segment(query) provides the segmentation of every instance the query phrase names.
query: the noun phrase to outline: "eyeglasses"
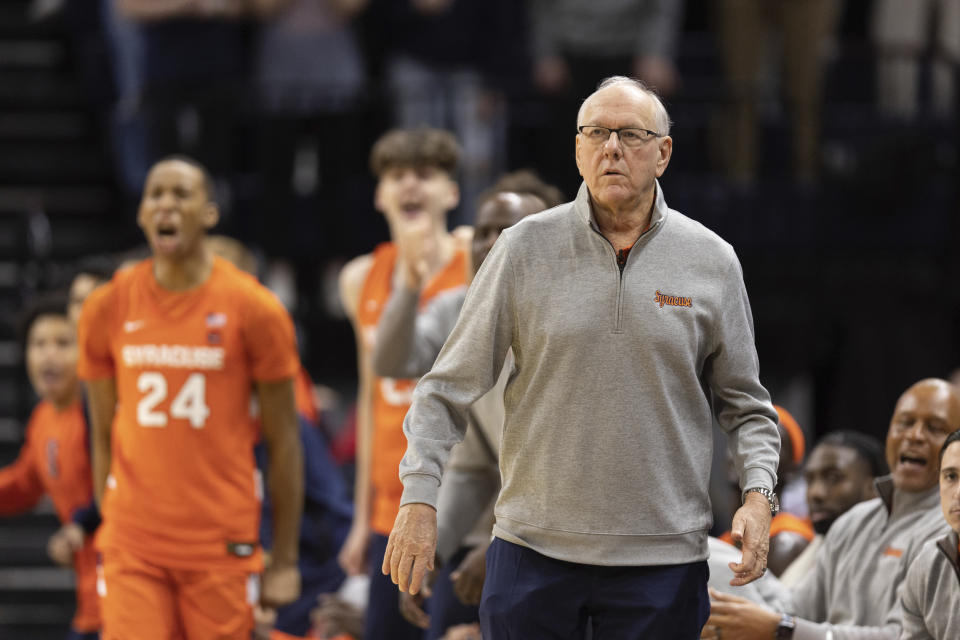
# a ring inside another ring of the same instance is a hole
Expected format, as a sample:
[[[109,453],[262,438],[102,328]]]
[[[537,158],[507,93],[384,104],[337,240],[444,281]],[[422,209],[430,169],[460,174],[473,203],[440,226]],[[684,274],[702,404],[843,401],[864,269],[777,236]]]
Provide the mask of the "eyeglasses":
[[[646,129],[633,127],[614,128],[592,125],[583,125],[578,127],[578,132],[583,135],[588,142],[598,145],[605,143],[609,138],[612,133],[616,133],[621,144],[628,147],[637,147],[654,138],[663,137],[655,131]]]

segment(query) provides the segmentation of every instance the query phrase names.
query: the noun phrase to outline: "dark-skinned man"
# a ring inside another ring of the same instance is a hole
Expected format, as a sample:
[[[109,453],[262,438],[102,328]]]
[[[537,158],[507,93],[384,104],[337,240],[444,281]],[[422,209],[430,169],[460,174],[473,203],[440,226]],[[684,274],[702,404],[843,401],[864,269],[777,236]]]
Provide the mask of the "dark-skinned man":
[[[886,455],[891,474],[876,481],[878,498],[856,505],[832,524],[816,560],[816,566],[791,593],[792,605],[788,614],[770,611],[735,596],[713,592],[712,614],[701,637],[767,640],[772,637],[798,640],[829,639],[836,640],[895,639],[899,632],[899,616],[895,614],[900,590],[909,566],[927,540],[942,535],[947,529],[940,512],[937,488],[939,451],[948,435],[960,426],[960,397],[954,387],[942,379],[925,379],[911,386],[897,401],[887,435]]]
[[[820,440],[807,457],[803,470],[806,489],[806,499],[812,525],[817,534],[814,539],[780,576],[781,583],[790,588],[796,587],[815,564],[816,554],[823,542],[825,534],[836,520],[856,504],[877,497],[873,480],[889,473],[883,444],[872,437],[858,432],[845,430],[831,433]]]
[[[270,564],[263,573],[259,597],[267,607],[292,602],[299,594],[298,538],[303,496],[302,458],[294,400],[293,380],[300,367],[292,321],[276,297],[249,275],[213,254],[204,239],[220,216],[207,170],[191,158],[176,155],[157,162],[148,173],[137,220],[151,247],[152,257],[119,271],[109,283],[95,290],[84,304],[79,322],[80,374],[87,384],[91,417],[94,490],[104,519],[96,542],[102,555],[101,596],[104,640],[135,638],[142,640],[250,639],[262,560],[257,531],[261,487],[254,469],[253,446],[260,437],[267,447],[271,470],[266,484],[273,506],[273,546]],[[254,393],[259,403],[262,426],[258,430],[249,410]]]
[[[696,637],[706,619],[707,537],[711,517],[707,491],[713,414],[729,435],[741,476],[745,503],[734,516],[733,537],[743,539],[743,561],[731,564],[735,584],[749,583],[764,572],[779,444],[770,397],[760,383],[749,305],[738,260],[731,246],[694,221],[669,208],[657,180],[666,170],[672,151],[669,116],[656,94],[630,78],[612,77],[585,100],[577,116],[576,162],[584,182],[575,201],[526,218],[503,233],[474,279],[455,328],[431,370],[419,383],[403,427],[409,445],[400,469],[405,491],[381,568],[404,590],[416,593],[433,562],[436,545],[436,501],[442,470],[451,446],[463,438],[469,407],[495,385],[511,347],[517,364],[505,392],[505,422],[500,454],[502,482],[480,611],[483,637],[578,637],[591,619],[595,640],[630,637]]]

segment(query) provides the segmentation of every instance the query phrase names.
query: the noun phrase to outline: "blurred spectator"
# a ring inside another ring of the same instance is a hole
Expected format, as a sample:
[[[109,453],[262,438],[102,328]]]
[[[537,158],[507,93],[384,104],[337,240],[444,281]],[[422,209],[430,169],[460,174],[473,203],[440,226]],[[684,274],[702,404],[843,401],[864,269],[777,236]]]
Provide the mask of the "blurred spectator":
[[[506,162],[506,110],[505,101],[496,83],[517,62],[514,55],[517,3],[506,0],[372,0],[371,11],[384,52],[384,74],[393,108],[394,125],[403,128],[426,126],[450,129],[455,133],[463,148],[459,178],[462,204],[450,218],[453,224],[468,224],[475,198],[502,172]]]
[[[593,91],[596,78],[614,75],[632,75],[662,95],[669,97],[675,90],[679,81],[674,59],[677,35],[684,8],[683,0],[531,0],[532,41],[534,57],[534,81],[538,88],[547,93],[557,93],[572,88],[578,100]]]
[[[114,45],[119,56],[116,62],[117,73],[123,75],[125,87],[121,92],[123,109],[133,108],[143,127],[143,152],[129,148],[130,160],[137,163],[130,169],[139,172],[160,158],[174,153],[188,152],[209,167],[216,180],[222,208],[229,210],[229,180],[236,169],[239,155],[239,137],[235,134],[241,111],[238,107],[245,81],[246,32],[242,18],[265,15],[278,9],[287,0],[112,0],[122,20],[114,21]],[[124,51],[135,55],[133,62],[122,56]],[[129,26],[124,25],[122,18],[131,21]]]
[[[575,113],[583,100],[596,89],[597,78],[619,75],[636,76],[666,98],[673,94],[679,83],[674,56],[685,4],[683,0],[531,0],[529,8],[533,84],[546,101],[540,110],[541,130],[527,147],[536,150],[535,155],[513,158],[517,162],[539,167],[547,181],[559,185],[565,192],[573,193],[579,185],[579,178],[572,172],[569,160],[573,152],[575,123],[569,114]]]
[[[768,40],[775,34],[779,34],[782,45],[784,89],[791,125],[793,176],[801,184],[813,184],[817,179],[819,160],[820,114],[822,98],[824,46],[835,27],[839,4],[836,0],[723,0],[718,4],[720,42],[728,89],[729,111],[722,128],[723,148],[729,148],[730,158],[724,163],[730,180],[740,186],[751,187],[757,179],[758,111],[762,66],[767,57]]]
[[[877,98],[880,111],[886,116],[912,122],[919,115],[920,58],[925,55],[930,55],[930,103],[932,113],[942,120],[954,116],[956,107],[955,90],[957,68],[960,63],[960,0],[875,0],[870,33],[878,49],[877,68]]]
[[[349,195],[361,191],[362,203],[369,208],[369,186],[359,168],[365,164],[366,140],[357,141],[358,132],[364,132],[362,100],[367,83],[364,57],[353,27],[354,18],[365,6],[368,0],[291,0],[259,27],[253,75],[260,105],[260,142],[258,154],[263,182],[261,211],[267,208],[277,215],[256,217],[254,237],[269,255],[296,258],[328,254],[355,231],[356,220],[341,213],[359,209]],[[362,185],[353,186],[359,174]]]

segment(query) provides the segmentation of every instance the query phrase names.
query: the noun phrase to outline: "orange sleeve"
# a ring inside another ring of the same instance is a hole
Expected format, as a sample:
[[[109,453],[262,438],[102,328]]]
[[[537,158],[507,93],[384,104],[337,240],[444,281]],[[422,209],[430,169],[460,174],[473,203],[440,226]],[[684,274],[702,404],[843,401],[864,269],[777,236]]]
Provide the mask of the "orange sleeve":
[[[78,374],[81,379],[88,380],[115,377],[115,367],[110,347],[110,333],[112,305],[114,285],[110,283],[95,290],[84,303],[78,325],[78,343],[79,347]]]
[[[38,502],[45,492],[39,475],[35,467],[30,434],[32,429],[28,426],[26,441],[17,458],[11,465],[0,469],[0,515],[15,515],[29,510]]]
[[[802,536],[809,542],[816,536],[809,519],[802,519],[786,512],[781,512],[772,520],[770,530],[770,537],[772,538],[780,533],[787,532],[795,533]]]
[[[293,323],[288,313],[276,297],[268,290],[258,285],[249,299],[243,325],[244,341],[249,354],[252,374],[255,381],[273,381],[295,377],[300,367]]]

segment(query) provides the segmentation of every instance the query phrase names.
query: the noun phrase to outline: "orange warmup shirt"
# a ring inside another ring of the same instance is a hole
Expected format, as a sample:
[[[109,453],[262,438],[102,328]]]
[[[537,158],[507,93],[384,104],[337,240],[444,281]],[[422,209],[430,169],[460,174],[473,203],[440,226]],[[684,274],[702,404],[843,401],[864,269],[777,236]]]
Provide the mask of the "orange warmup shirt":
[[[152,258],[116,274],[111,282],[94,292],[85,304],[79,325],[80,349],[79,374],[84,379],[116,378],[118,404],[113,426],[111,471],[101,509],[103,520],[97,539],[98,548],[124,550],[171,569],[219,569],[259,572],[262,562],[257,535],[262,488],[254,463],[253,448],[260,432],[251,413],[251,395],[254,381],[273,381],[295,377],[300,369],[292,321],[276,297],[252,277],[217,257],[208,280],[186,292],[173,292],[160,287],[153,274]]]
[[[27,427],[25,443],[16,461],[11,465],[0,470],[0,515],[15,515],[32,509],[45,493],[51,497],[60,522],[64,524],[71,522],[76,511],[90,505],[93,497],[87,439],[87,428],[82,403],[78,401],[63,411],[59,411],[50,403],[42,402],[34,409]],[[96,553],[89,537],[84,545],[75,555],[77,609],[71,628],[83,632],[97,631],[100,625],[99,606],[96,588]]]
[[[406,450],[407,443],[402,430],[403,421],[411,402],[416,380],[375,377],[373,381],[373,445],[371,465],[371,482],[373,493],[371,512],[371,529],[378,534],[389,535],[398,511],[403,488],[399,478],[399,464]],[[372,350],[376,337],[376,328],[381,314],[389,299],[398,249],[391,243],[384,243],[375,248],[373,264],[363,286],[358,311],[358,321],[367,350]],[[465,284],[467,254],[459,250],[448,263],[423,289],[419,302],[421,308],[439,293]]]

